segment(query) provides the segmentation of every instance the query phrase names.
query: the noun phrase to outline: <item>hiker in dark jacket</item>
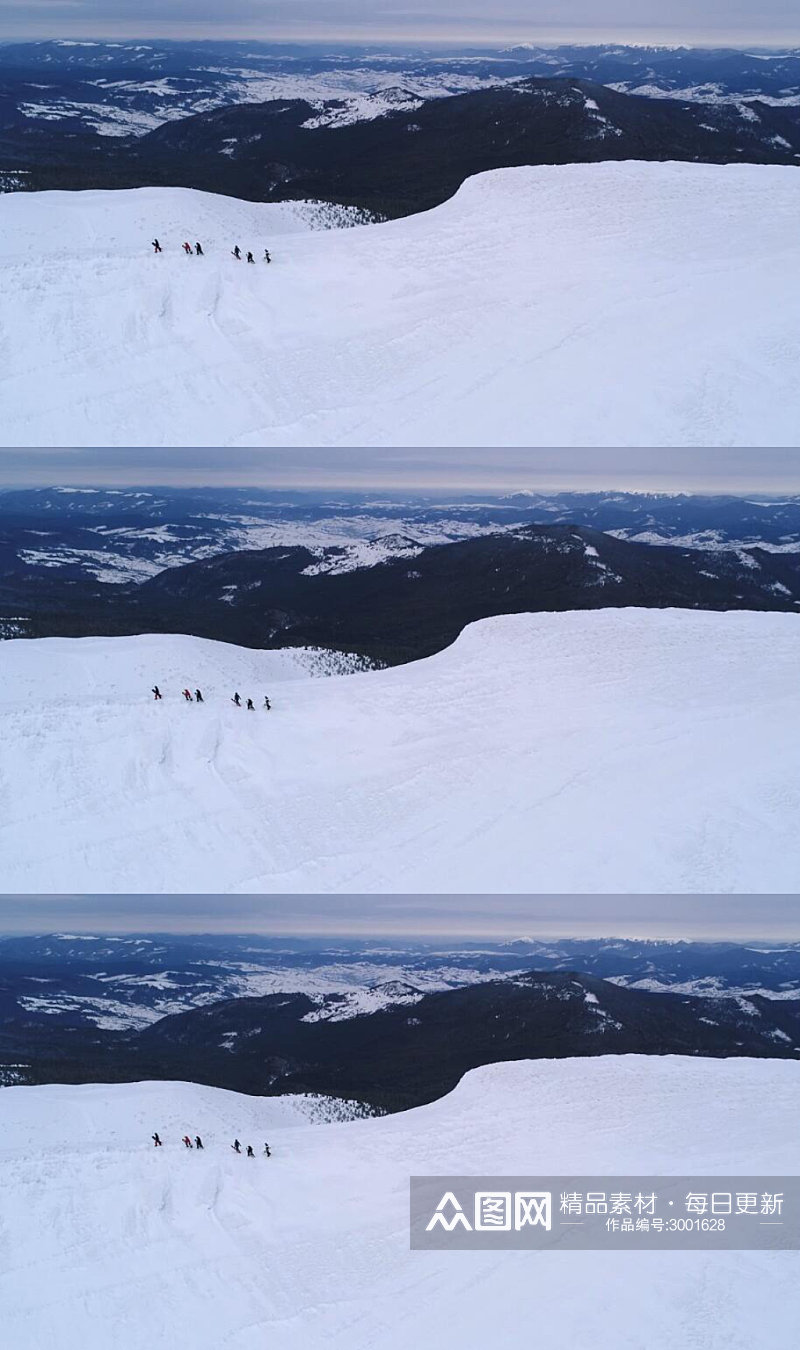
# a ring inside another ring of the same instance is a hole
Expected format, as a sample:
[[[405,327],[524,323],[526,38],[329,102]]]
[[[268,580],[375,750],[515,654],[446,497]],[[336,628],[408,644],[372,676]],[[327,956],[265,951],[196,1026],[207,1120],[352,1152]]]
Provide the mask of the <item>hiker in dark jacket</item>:
[[[195,252],[197,256],[204,256],[203,250],[199,242],[196,242],[195,247]]]

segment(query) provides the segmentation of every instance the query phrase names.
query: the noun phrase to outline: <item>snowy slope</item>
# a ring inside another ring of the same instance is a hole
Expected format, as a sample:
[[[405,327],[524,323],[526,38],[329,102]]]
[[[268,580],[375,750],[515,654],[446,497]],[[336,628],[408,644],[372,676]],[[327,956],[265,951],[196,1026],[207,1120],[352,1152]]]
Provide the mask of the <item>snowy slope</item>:
[[[176,189],[0,195],[0,436],[5,446],[298,445],[688,445],[795,446],[800,418],[797,354],[799,175],[792,167],[625,162],[507,169],[471,178],[448,203],[419,216],[355,229],[299,230],[311,209],[256,204]],[[236,242],[261,256],[265,244],[274,252],[273,266],[237,264],[228,252]],[[205,259],[183,257],[183,238],[206,246]],[[148,248],[154,234],[166,248],[158,258]]]
[[[186,635],[148,634],[134,637],[70,639],[48,638],[37,641],[35,648],[26,653],[22,640],[0,646],[0,669],[22,705],[41,709],[44,702],[96,709],[98,703],[114,702],[124,707],[141,700],[143,688],[147,691],[156,682],[174,694],[186,687],[218,690],[231,673],[231,651],[235,652],[235,667],[241,681],[306,679],[318,660],[315,653],[306,647],[259,653]],[[9,708],[0,692],[0,715]]]
[[[357,213],[323,203],[301,201],[271,204],[234,200],[187,188],[144,188],[121,191],[47,192],[39,194],[9,194],[1,203],[4,232],[2,258],[4,267],[29,263],[33,271],[52,260],[63,266],[74,264],[129,264],[145,255],[153,257],[150,241],[157,236],[166,250],[171,244],[177,260],[188,263],[180,248],[184,240],[213,248],[232,247],[237,240],[219,236],[231,221],[245,235],[252,235],[254,245],[262,235],[284,236],[329,228],[337,219],[341,225]]]
[[[679,1350],[784,1350],[800,1315],[796,1252],[409,1253],[407,1223],[409,1174],[501,1174],[783,1174],[795,1172],[800,1083],[796,1064],[750,1060],[722,1061],[628,1056],[494,1065],[469,1074],[452,1094],[430,1106],[389,1117],[331,1125],[302,1123],[302,1109],[283,1099],[257,1099],[183,1083],[3,1089],[0,1093],[0,1301],[6,1343],[18,1350],[221,1350],[409,1350],[471,1350],[520,1343],[521,1328],[533,1328],[549,1350]],[[235,1136],[259,1149],[268,1139],[274,1156],[250,1160],[234,1155],[229,1146]],[[185,1131],[204,1135],[205,1153],[186,1152],[178,1141]],[[156,1128],[166,1143],[158,1152],[148,1142]]]
[[[800,875],[798,796],[800,617],[788,614],[610,610],[505,616],[470,625],[451,647],[431,658],[388,670],[318,679],[301,679],[292,654],[254,651],[187,637],[16,640],[0,643],[0,890],[24,892],[240,892],[793,891]],[[273,700],[273,711],[235,709],[229,700],[233,692]],[[183,703],[183,685],[202,686],[205,706]],[[148,691],[155,680],[165,699],[155,704]]]
[[[105,702],[130,707],[150,695],[151,685],[158,682],[167,701],[180,693],[185,685],[199,686],[211,694],[231,694],[226,685],[234,671],[242,684],[263,679],[272,682],[309,678],[318,662],[322,666],[331,654],[300,647],[261,652],[183,634],[144,634],[124,637],[44,638],[32,643],[17,641],[0,644],[0,671],[3,677],[3,690],[0,694],[0,717],[18,704],[42,711],[45,705],[56,706],[64,699],[70,706],[83,703],[94,709]]]

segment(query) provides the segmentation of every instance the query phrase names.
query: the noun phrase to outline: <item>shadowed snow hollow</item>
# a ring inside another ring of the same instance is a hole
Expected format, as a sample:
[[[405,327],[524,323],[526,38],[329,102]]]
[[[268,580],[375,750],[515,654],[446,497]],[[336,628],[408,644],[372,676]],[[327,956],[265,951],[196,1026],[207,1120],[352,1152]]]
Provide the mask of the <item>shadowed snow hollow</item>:
[[[470,626],[451,647],[433,657],[393,669],[321,679],[306,676],[308,653],[257,651],[181,636],[23,640],[0,643],[0,850],[3,890],[24,892],[658,892],[792,892],[800,874],[798,807],[800,616],[777,613],[609,610],[496,617]],[[252,713],[230,703],[234,690],[255,700]],[[203,689],[203,706],[182,699],[183,686]],[[153,702],[151,684],[161,687],[163,701]]]
[[[797,1065],[788,1062],[625,1056],[491,1065],[467,1075],[455,1092],[430,1106],[379,1119],[309,1124],[307,1099],[262,1099],[179,1082],[0,1089],[0,1298],[6,1342],[16,1350],[221,1350],[409,1350],[482,1350],[491,1345],[527,1344],[523,1329],[534,1327],[548,1350],[684,1350],[730,1350],[735,1347],[783,1350],[800,1315],[795,1252],[531,1252],[411,1253],[408,1248],[408,1179],[410,1174],[589,1175],[781,1175],[795,1171],[800,1084]],[[204,1152],[186,1151],[179,1141],[184,1133],[203,1136]],[[230,1146],[235,1137],[254,1146],[256,1158],[235,1155]],[[149,1138],[156,1129],[165,1143],[156,1151]]]
[[[469,179],[450,202],[419,216],[353,229],[318,229],[330,220],[314,204],[259,204],[179,189],[0,195],[0,393],[3,444],[29,446],[401,445],[795,446],[800,422],[797,236],[800,177],[793,167],[628,162],[503,169]],[[236,243],[256,254],[255,268],[230,257]],[[205,258],[183,256],[182,240],[203,242]],[[157,235],[165,251],[155,257],[149,243]]]

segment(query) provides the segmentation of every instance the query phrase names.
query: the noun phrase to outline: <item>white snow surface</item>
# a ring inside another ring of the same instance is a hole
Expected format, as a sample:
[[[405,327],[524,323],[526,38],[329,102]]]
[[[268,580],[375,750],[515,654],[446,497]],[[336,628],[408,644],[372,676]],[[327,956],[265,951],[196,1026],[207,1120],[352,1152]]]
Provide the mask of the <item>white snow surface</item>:
[[[628,162],[508,168],[473,177],[443,206],[406,219],[345,229],[322,229],[319,206],[265,205],[179,189],[0,195],[0,443],[7,446],[475,446],[796,446],[800,418],[797,237],[800,177],[793,167]],[[256,268],[229,256],[236,242],[259,258]],[[184,257],[182,240],[203,242],[206,258]],[[156,235],[166,251],[155,257],[148,243]],[[273,254],[272,266],[260,262],[265,244]]]
[[[45,699],[54,707],[63,701],[70,707],[95,708],[99,702],[127,706],[146,696],[152,698],[152,685],[158,684],[166,698],[180,696],[184,686],[221,696],[221,688],[234,668],[242,681],[285,681],[307,679],[318,661],[322,667],[329,654],[302,647],[263,652],[180,634],[149,634],[131,637],[67,639],[57,638],[37,639],[27,652],[23,639],[0,645],[0,671],[14,689],[21,705],[40,706]],[[0,717],[11,710],[5,696],[0,692]]]
[[[784,94],[776,96],[763,93],[752,95],[744,95],[740,92],[728,91],[719,83],[711,82],[679,88],[662,86],[651,82],[636,85],[635,81],[618,81],[607,84],[608,88],[628,95],[658,99],[668,99],[717,105],[737,105],[741,115],[750,120],[758,120],[758,112],[751,104],[764,104],[775,107],[791,107],[800,103],[800,95],[793,90],[787,90]]]
[[[647,1350],[785,1350],[800,1316],[796,1252],[411,1253],[408,1248],[408,1179],[411,1174],[780,1175],[795,1172],[800,1083],[797,1064],[782,1061],[624,1056],[490,1065],[467,1075],[455,1091],[432,1105],[385,1118],[309,1124],[303,1100],[250,1097],[185,1083],[24,1087],[0,1089],[0,1292],[5,1342],[16,1350],[184,1350],[261,1350],[268,1344],[284,1350],[476,1350],[518,1342],[521,1327],[533,1327],[550,1349]],[[272,1158],[235,1156],[229,1145],[235,1136],[259,1152],[267,1139]],[[183,1150],[183,1133],[203,1135],[204,1153]],[[159,1151],[149,1141],[154,1129],[165,1142]]]
[[[469,626],[451,647],[430,658],[386,670],[304,679],[303,661],[318,669],[325,655],[255,651],[188,637],[11,640],[0,644],[0,889],[11,892],[401,892],[792,892],[800,875],[797,672],[800,655],[800,615],[604,608],[597,611],[495,617]],[[233,690],[255,697],[255,713],[231,705]],[[205,706],[184,703],[181,689],[202,687]],[[165,696],[156,704],[149,691],[155,681]],[[260,707],[267,692],[273,711]]]

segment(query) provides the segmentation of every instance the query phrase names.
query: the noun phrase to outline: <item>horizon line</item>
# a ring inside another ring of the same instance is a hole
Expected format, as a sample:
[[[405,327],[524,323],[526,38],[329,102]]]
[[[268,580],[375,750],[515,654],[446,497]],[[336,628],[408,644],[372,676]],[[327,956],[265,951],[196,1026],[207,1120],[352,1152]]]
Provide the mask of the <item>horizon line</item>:
[[[779,40],[765,40],[759,37],[720,40],[712,34],[690,39],[663,38],[650,40],[616,37],[575,38],[567,34],[557,37],[535,39],[529,34],[517,37],[506,35],[462,37],[440,33],[416,37],[395,33],[379,38],[367,39],[361,29],[322,35],[301,37],[284,30],[278,36],[264,37],[245,32],[238,36],[173,37],[135,31],[102,34],[92,31],[76,37],[56,34],[49,36],[29,32],[0,38],[0,47],[21,43],[82,45],[86,44],[115,45],[124,42],[172,43],[181,46],[248,42],[266,46],[316,47],[320,45],[370,48],[393,47],[401,49],[449,45],[461,50],[475,47],[501,51],[513,48],[593,48],[609,46],[651,50],[681,50],[746,52],[754,48],[758,52],[784,52],[800,47],[800,32]]]
[[[596,496],[611,492],[618,496],[673,498],[679,496],[738,501],[755,499],[769,502],[776,492],[800,499],[800,483],[794,488],[787,488],[722,490],[716,487],[667,488],[663,487],[563,486],[553,483],[535,487],[439,486],[426,487],[423,483],[402,487],[398,484],[369,487],[331,483],[299,487],[287,482],[273,487],[250,482],[240,484],[234,480],[188,483],[132,481],[115,480],[112,486],[105,483],[73,485],[59,482],[10,485],[0,484],[0,498],[10,494],[51,492],[80,495],[158,492],[191,493],[202,491],[262,492],[271,495],[287,493],[303,497],[335,492],[362,497],[420,492],[421,496],[453,498],[460,492],[464,496],[506,500],[511,497],[540,496],[555,494],[566,496]]]
[[[222,929],[174,930],[105,930],[96,928],[81,930],[79,924],[73,924],[74,932],[59,930],[0,930],[0,943],[10,940],[44,938],[67,940],[151,939],[174,940],[194,938],[293,941],[306,944],[321,941],[330,942],[344,939],[362,942],[385,942],[389,937],[427,945],[437,941],[489,942],[498,946],[507,946],[518,943],[552,942],[574,942],[603,943],[609,941],[631,943],[667,943],[671,945],[724,945],[745,946],[754,942],[763,943],[772,950],[787,946],[800,947],[800,936],[793,938],[766,937],[758,933],[734,937],[710,936],[674,937],[666,933],[645,934],[627,934],[615,931],[583,935],[561,931],[538,935],[534,933],[502,937],[484,930],[464,931],[441,930],[428,933],[339,929],[304,934],[295,930],[226,930]]]
[[[304,893],[255,895],[150,893],[44,894],[11,892],[0,897],[0,933],[4,936],[53,936],[57,934],[119,936],[279,938],[285,940],[329,941],[333,939],[431,941],[480,940],[498,942],[525,940],[634,941],[647,940],[800,943],[800,894],[582,893],[481,893],[437,894],[389,892],[368,895]]]

